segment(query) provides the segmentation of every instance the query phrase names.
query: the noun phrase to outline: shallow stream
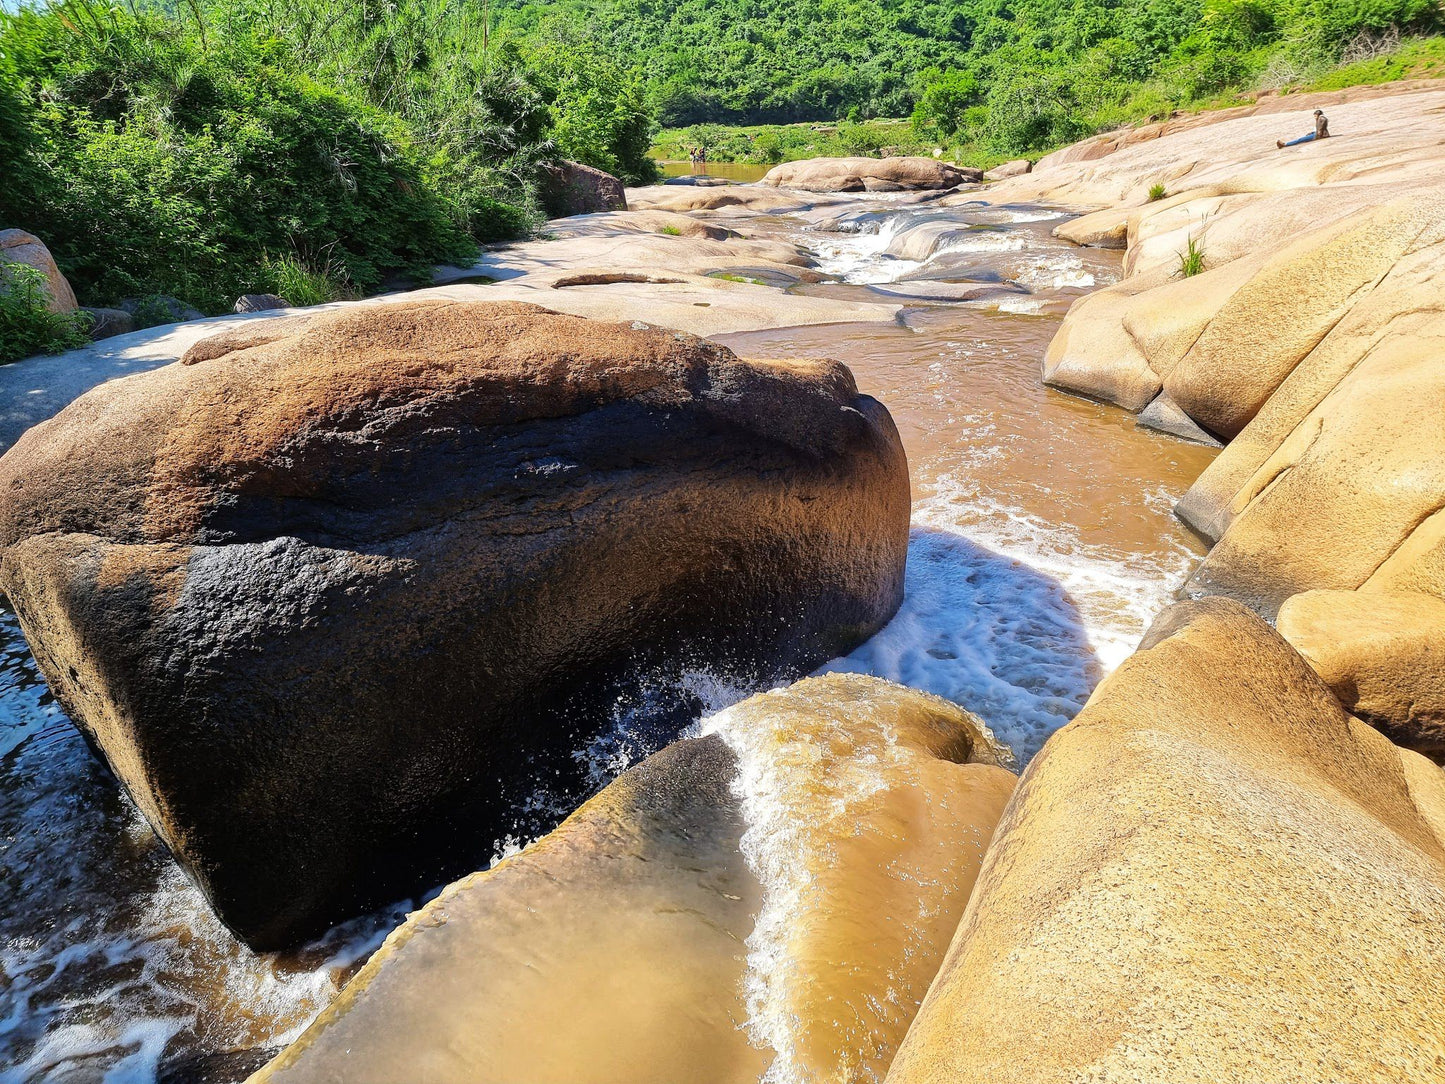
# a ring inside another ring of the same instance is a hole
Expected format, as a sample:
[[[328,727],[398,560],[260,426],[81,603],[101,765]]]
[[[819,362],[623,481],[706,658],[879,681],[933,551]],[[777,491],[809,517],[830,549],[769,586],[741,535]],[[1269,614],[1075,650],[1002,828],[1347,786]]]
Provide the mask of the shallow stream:
[[[1118,276],[1118,254],[1076,249],[1049,236],[1062,214],[1043,207],[943,207],[875,196],[820,214],[752,220],[752,229],[805,244],[828,281],[795,289],[910,304],[898,325],[840,325],[739,334],[722,340],[746,357],[830,356],[849,363],[861,388],[888,404],[908,450],[914,489],[914,521],[904,606],[888,628],[831,668],[869,672],[942,694],[975,711],[1024,761],[1081,706],[1098,680],[1126,656],[1200,550],[1169,509],[1214,453],[1137,428],[1129,414],[1042,388],[1038,364],[1071,299]],[[406,902],[338,929],[299,953],[257,956],[237,944],[214,917],[49,697],[9,611],[0,612],[0,1081],[238,1081],[305,1025],[412,905]],[[620,714],[608,739],[587,750],[599,784],[657,744]],[[718,675],[696,675],[692,691],[713,711],[750,692]],[[976,283],[992,296],[960,303],[933,303]]]

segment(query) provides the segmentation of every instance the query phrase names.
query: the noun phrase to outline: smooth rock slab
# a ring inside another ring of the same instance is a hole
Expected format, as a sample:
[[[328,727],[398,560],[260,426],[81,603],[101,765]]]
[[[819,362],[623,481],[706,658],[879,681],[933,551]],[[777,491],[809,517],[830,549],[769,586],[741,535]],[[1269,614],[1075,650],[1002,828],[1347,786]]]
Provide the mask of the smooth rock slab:
[[[1350,716],[1306,663],[1269,626],[1235,602],[1214,599],[1169,610],[1139,651],[1101,684],[1080,716],[1055,734],[1029,767],[1006,811],[953,944],[887,1076],[888,1084],[1073,1084],[1080,1081],[1217,1084],[1387,1084],[1440,1080],[1445,1057],[1445,861],[1445,773]]]
[[[1308,661],[1352,713],[1380,729],[1396,743],[1417,750],[1438,761],[1445,757],[1445,599],[1415,591],[1386,591],[1365,589],[1357,591],[1310,591],[1293,596],[1279,609],[1278,630]]]
[[[607,726],[617,697],[686,666],[760,682],[807,670],[867,638],[900,603],[910,503],[906,461],[890,417],[836,362],[751,363],[684,333],[562,316],[529,305],[425,303],[355,307],[313,317],[254,321],[193,346],[183,363],[102,385],[24,436],[0,461],[0,578],[51,688],[227,923],[255,947],[284,945],[377,901],[390,900],[480,863],[542,778],[565,795],[582,784],[571,753]]]

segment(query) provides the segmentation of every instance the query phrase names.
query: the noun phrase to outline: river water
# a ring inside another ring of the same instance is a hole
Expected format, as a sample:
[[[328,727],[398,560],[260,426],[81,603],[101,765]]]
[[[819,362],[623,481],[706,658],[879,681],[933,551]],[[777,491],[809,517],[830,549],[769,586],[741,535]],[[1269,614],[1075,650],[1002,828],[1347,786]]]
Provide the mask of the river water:
[[[919,207],[884,197],[858,200],[823,214],[752,220],[751,230],[803,243],[830,281],[794,289],[861,298],[922,298],[895,325],[839,325],[732,335],[722,340],[746,357],[830,356],[849,363],[862,389],[888,404],[908,450],[914,489],[914,521],[904,606],[888,628],[831,668],[873,673],[948,696],[980,715],[1023,761],[1079,709],[1098,680],[1126,656],[1200,551],[1169,509],[1209,460],[1211,451],[1138,429],[1124,412],[1042,388],[1039,362],[1071,299],[1118,276],[1118,254],[1074,249],[1048,234],[1062,215],[1046,208]],[[416,900],[355,921],[296,953],[256,956],[236,943],[213,916],[50,698],[8,610],[0,613],[0,1081],[239,1081],[309,1022]],[[658,738],[620,715],[606,739],[585,751],[599,784],[657,745]],[[713,711],[751,692],[715,675],[694,675],[691,690]],[[930,299],[972,285],[993,295],[964,303],[934,304]]]

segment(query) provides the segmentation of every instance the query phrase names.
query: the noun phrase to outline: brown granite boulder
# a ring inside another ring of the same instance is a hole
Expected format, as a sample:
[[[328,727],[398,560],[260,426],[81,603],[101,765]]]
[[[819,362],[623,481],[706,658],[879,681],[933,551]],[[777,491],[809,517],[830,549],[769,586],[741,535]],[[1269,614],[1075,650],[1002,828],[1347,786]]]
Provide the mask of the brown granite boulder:
[[[607,725],[619,698],[638,703],[668,675],[698,667],[745,683],[803,672],[868,637],[900,603],[910,504],[906,460],[889,414],[834,361],[743,362],[726,349],[675,331],[562,316],[531,305],[431,302],[352,306],[315,316],[258,321],[197,343],[180,363],[99,386],[24,435],[0,461],[0,578],[51,688],[230,927],[256,947],[283,945],[373,903],[478,865],[539,785],[573,796],[585,775],[572,754]],[[696,705],[663,696],[648,718],[687,716]]]
[[[19,229],[0,229],[0,262],[15,263],[28,266],[42,273],[46,279],[47,303],[51,312],[61,313],[74,311],[78,306],[76,297],[69,283],[58,267],[47,246],[38,237]]]
[[[562,218],[583,214],[628,210],[628,205],[623,184],[619,179],[601,170],[575,162],[564,161],[548,167],[544,170],[540,192],[542,203],[550,218]]]

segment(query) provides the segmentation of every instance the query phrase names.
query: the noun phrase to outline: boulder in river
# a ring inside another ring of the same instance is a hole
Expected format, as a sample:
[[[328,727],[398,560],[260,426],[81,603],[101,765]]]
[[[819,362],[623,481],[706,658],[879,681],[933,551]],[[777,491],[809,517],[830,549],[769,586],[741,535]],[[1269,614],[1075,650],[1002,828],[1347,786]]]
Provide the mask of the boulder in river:
[[[1349,715],[1305,662],[1257,616],[1228,599],[1176,606],[1139,651],[1099,687],[1080,716],[1053,736],[1029,767],[1000,825],[951,948],[886,1078],[889,1084],[994,1083],[1060,1084],[1082,1080],[1389,1084],[1440,1079],[1445,980],[1445,773]]]
[[[234,312],[241,314],[266,311],[291,307],[289,302],[283,297],[270,293],[254,293],[243,295],[237,299],[233,308]]]
[[[804,672],[861,642],[888,620],[901,600],[910,503],[906,458],[886,408],[857,391],[848,369],[832,361],[743,362],[726,349],[675,331],[562,316],[531,305],[429,302],[350,306],[316,316],[255,321],[195,344],[181,363],[100,385],[27,434],[0,460],[0,577],[50,687],[226,922],[254,947],[285,945],[359,909],[478,865],[541,781],[567,794],[584,782],[573,753],[604,729],[621,699],[645,704],[649,683],[690,668],[753,682]],[[676,697],[643,715],[663,721],[694,706]]]
[[[945,189],[982,181],[982,170],[956,166],[927,157],[910,156],[878,159],[864,157],[818,158],[786,163],[772,168],[759,183],[763,185],[829,193],[871,191],[897,191],[919,189]]]
[[[253,1079],[254,1084],[525,1081],[531,1084],[752,1084],[760,1080],[880,1080],[925,991],[967,902],[985,849],[1015,783],[1004,752],[972,715],[942,699],[859,674],[831,674],[748,699],[704,724],[705,736],[677,742],[618,778],[544,839],[494,867],[454,883],[392,935],[339,997],[296,1042]]]
[[[0,263],[18,264],[30,267],[44,275],[46,280],[47,306],[52,313],[73,312],[79,306],[76,297],[68,281],[60,270],[46,245],[37,237],[21,229],[2,229],[0,233]]]

